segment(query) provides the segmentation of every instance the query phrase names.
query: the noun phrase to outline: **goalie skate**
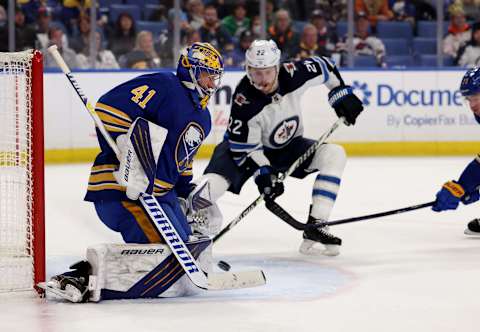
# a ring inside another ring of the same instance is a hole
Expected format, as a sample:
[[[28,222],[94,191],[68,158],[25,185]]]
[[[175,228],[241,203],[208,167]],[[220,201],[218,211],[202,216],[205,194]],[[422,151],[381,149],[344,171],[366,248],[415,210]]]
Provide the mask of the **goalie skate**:
[[[307,255],[318,255],[335,256],[339,254],[339,249],[343,240],[331,234],[328,230],[328,226],[325,227],[310,229],[306,229],[303,234],[303,241],[299,249],[300,253]],[[316,222],[320,222],[320,220],[316,220],[310,216],[307,225],[312,224]]]
[[[467,227],[464,232],[465,235],[474,236],[479,236],[480,238],[480,219],[478,218],[473,220],[468,223]]]
[[[52,278],[50,281],[37,284],[38,287],[46,291],[47,294],[51,293],[57,297],[67,300],[74,303],[86,302],[88,298],[88,288],[80,278],[71,277],[59,275]]]

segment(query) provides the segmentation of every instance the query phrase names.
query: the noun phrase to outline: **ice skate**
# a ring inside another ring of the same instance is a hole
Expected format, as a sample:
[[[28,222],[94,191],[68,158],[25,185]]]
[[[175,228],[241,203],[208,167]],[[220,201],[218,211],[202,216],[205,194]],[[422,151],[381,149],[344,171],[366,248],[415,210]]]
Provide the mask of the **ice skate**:
[[[478,218],[473,220],[468,223],[467,227],[464,232],[465,235],[473,236],[477,236],[480,237],[480,219]]]
[[[328,226],[325,227],[305,230],[303,234],[303,241],[300,246],[299,250],[302,254],[309,255],[320,255],[335,256],[339,254],[339,249],[342,243],[341,239],[333,235],[329,232]],[[316,220],[310,215],[307,224],[312,224],[316,222],[321,222],[321,220]],[[317,244],[323,245],[323,248],[318,248]]]
[[[82,261],[74,264],[70,268],[74,270],[65,273],[53,276],[48,282],[40,283],[37,285],[48,293],[50,293],[74,303],[85,302],[89,299],[88,284],[88,275],[90,268],[90,264],[86,261]]]

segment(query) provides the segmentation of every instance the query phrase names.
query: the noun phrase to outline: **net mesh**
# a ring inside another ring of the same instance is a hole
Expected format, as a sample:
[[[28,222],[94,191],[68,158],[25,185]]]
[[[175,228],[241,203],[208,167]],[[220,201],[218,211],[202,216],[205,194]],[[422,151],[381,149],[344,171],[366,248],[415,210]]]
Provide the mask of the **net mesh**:
[[[33,236],[32,227],[33,215],[32,206],[33,202],[32,153],[32,142],[31,65],[33,56],[31,51],[13,53],[0,53],[0,292],[24,289],[31,289],[33,280]]]

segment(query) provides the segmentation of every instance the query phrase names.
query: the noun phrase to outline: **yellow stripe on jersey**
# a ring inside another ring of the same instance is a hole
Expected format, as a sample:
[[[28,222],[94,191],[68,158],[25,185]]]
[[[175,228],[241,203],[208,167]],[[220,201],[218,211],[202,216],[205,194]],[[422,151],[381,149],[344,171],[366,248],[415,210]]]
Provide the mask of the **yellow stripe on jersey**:
[[[108,105],[101,103],[97,103],[95,107],[96,110],[100,110],[106,113],[108,113],[112,115],[120,120],[124,120],[130,124],[132,123],[132,120],[128,114],[118,109]],[[96,113],[100,116],[99,112]]]
[[[155,186],[157,186],[166,189],[171,189],[175,186],[174,185],[159,179],[155,179],[154,182]]]
[[[126,187],[124,187],[118,184],[108,183],[104,184],[102,184],[88,185],[87,189],[89,190],[87,191],[92,191],[111,190],[116,190],[125,192],[126,191]]]
[[[113,164],[103,164],[105,165],[101,165],[93,166],[91,169],[91,173],[101,172],[106,171],[113,171],[117,170],[118,166],[119,165]]]
[[[179,175],[182,176],[191,176],[193,175],[193,171],[191,170],[187,170],[183,172]]]
[[[104,123],[105,129],[107,129],[107,131],[112,132],[126,133],[128,132],[128,128],[119,127],[111,125]]]
[[[150,220],[143,210],[140,206],[134,203],[126,201],[122,201],[122,206],[126,209],[131,213],[149,241],[151,243],[164,243],[157,229],[152,225]]]
[[[104,172],[106,173],[92,174],[90,175],[89,182],[90,184],[94,184],[102,182],[110,182],[117,183],[115,178],[114,177],[113,173],[109,172]]]
[[[101,110],[97,109],[96,112],[100,119],[104,122],[111,124],[113,124],[126,127],[128,128],[131,124],[131,120],[125,120],[121,119],[116,116],[112,116],[112,115]]]

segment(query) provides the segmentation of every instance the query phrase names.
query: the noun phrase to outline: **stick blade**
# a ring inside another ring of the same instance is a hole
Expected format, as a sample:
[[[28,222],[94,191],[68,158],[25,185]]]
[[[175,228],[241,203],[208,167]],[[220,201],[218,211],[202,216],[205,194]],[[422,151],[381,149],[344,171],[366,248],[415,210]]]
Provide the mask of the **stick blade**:
[[[220,273],[214,273],[208,274],[208,290],[223,290],[234,289],[249,288],[254,287],[261,286],[266,284],[266,278],[264,272],[261,270],[254,270],[252,271],[226,272]]]

